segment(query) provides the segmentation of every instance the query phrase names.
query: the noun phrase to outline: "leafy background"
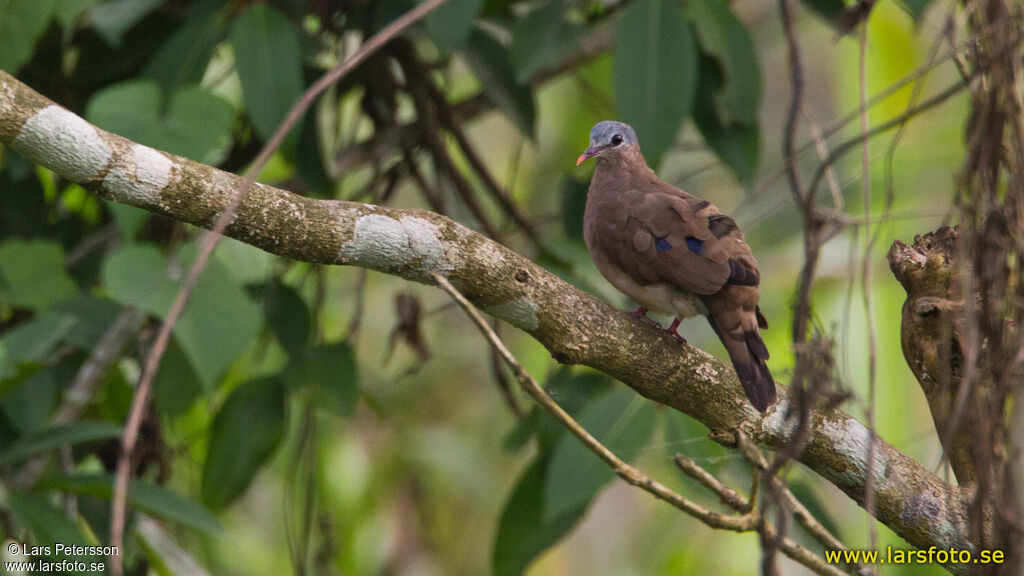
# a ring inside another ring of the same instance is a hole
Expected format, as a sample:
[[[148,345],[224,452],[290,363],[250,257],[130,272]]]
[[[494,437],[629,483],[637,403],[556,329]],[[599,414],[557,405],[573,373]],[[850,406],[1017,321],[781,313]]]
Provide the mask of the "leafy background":
[[[614,480],[610,472],[535,407],[518,419],[501,400],[486,345],[440,292],[371,273],[285,261],[227,239],[206,268],[162,364],[143,435],[124,558],[131,573],[177,573],[174,560],[189,556],[214,574],[637,574],[751,574],[758,555],[757,536],[714,532]],[[401,47],[371,60],[329,93],[292,134],[259,178],[301,194],[438,209],[472,226],[491,217],[507,242],[576,284],[624,308],[629,304],[599,277],[583,249],[580,221],[590,167],[573,167],[593,122],[616,117],[635,126],[649,162],[662,176],[736,215],[761,263],[772,370],[784,381],[792,362],[788,345],[789,306],[801,256],[800,224],[780,169],[781,131],[789,99],[785,45],[774,4],[747,0],[632,0],[628,2],[453,0],[404,35]],[[39,544],[106,542],[115,443],[154,332],[195,254],[196,229],[102,200],[0,148],[0,537]],[[233,171],[242,171],[308,84],[365,38],[411,7],[408,1],[323,2],[315,1],[0,0],[0,67],[89,121],[139,142]],[[671,455],[681,450],[738,488],[749,486],[749,471],[738,456],[711,442],[700,424],[647,402],[599,373],[556,366],[545,349],[508,328],[502,332],[522,361],[594,435],[660,480],[713,507],[710,496],[671,468]],[[874,207],[894,191],[892,215],[878,215],[884,243],[931,230],[944,220],[961,157],[966,102],[962,94],[911,124],[885,171],[890,134],[872,141]],[[931,467],[940,454],[926,407],[898,348],[901,289],[888,275],[881,249],[874,251],[880,375],[877,420],[881,436]],[[808,118],[836,130],[832,145],[855,134],[855,126],[836,122],[857,106],[857,42],[836,32],[837,0],[812,0],[799,7],[798,29],[807,62]],[[842,374],[857,394],[847,409],[862,415],[866,383],[866,331],[856,270],[863,239],[852,226],[827,244],[814,294],[818,322],[838,335]],[[867,84],[877,94],[924,65],[949,6],[882,1],[869,21]],[[470,151],[449,126],[431,150],[427,128],[381,153],[361,144],[423,112],[406,84],[412,71],[429,80],[465,132]],[[111,324],[129,307],[140,312],[129,339],[105,370],[80,419],[54,422],[72,381]],[[853,548],[867,545],[867,515],[830,485],[797,467],[788,477],[796,492]],[[484,188],[470,152],[475,152],[533,224],[537,238],[524,236]],[[851,158],[838,162],[836,204],[860,218],[859,165]],[[869,112],[873,125],[905,113],[913,92],[908,85],[880,100]],[[712,332],[701,319],[683,323],[690,342],[724,356]],[[926,92],[958,78],[947,57],[924,81]],[[166,547],[142,527],[144,517],[155,518],[178,546]],[[477,213],[459,192],[455,167],[481,206]],[[420,316],[396,313],[399,294],[420,306]],[[819,160],[808,147],[800,164],[810,174]],[[883,528],[880,545],[907,546]],[[439,196],[431,198],[414,177],[417,169]],[[906,566],[886,573],[928,573],[928,568]],[[31,464],[43,467],[25,482]]]

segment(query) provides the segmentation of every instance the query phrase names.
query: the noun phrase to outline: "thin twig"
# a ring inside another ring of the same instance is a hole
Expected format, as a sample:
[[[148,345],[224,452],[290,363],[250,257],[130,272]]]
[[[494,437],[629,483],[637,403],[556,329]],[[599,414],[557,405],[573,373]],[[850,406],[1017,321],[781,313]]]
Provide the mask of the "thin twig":
[[[757,530],[774,539],[778,536],[774,528],[755,511],[739,516],[723,516],[681,496],[622,460],[590,434],[554,401],[516,359],[478,311],[445,277],[439,274],[432,274],[434,279],[466,312],[492,346],[496,349],[514,374],[521,387],[551,415],[610,467],[621,478],[629,484],[644,490],[713,528],[742,532]],[[841,570],[829,564],[809,550],[791,539],[782,537],[779,547],[786,555],[817,573],[831,576],[844,574]]]
[[[806,121],[820,161],[829,157],[829,150],[828,145],[824,137],[820,126],[817,122],[805,102],[801,102],[801,113]],[[827,180],[833,201],[833,217],[843,213],[844,203],[844,199],[842,195],[842,188],[836,175],[834,170],[830,167],[826,173]]]
[[[505,374],[503,364],[503,359],[500,353],[497,349],[492,347],[491,360],[491,370],[495,380],[508,408],[518,418],[524,417],[524,412],[513,392],[512,388]],[[499,321],[495,320],[492,328],[497,335],[500,327]]]
[[[783,498],[788,508],[801,526],[813,537],[827,549],[844,551],[849,549],[820,522],[792,492],[784,482],[776,476],[772,476],[770,481],[776,485],[776,489]],[[763,453],[743,431],[737,431],[736,436],[737,443],[741,452],[755,470],[765,471],[770,467]],[[862,567],[858,564],[850,564],[851,568],[856,568],[859,574]]]
[[[203,237],[198,255],[165,318],[144,367],[121,439],[121,448],[117,464],[111,508],[110,544],[114,550],[123,549],[124,532],[127,510],[127,500],[131,476],[130,463],[138,438],[138,434],[149,403],[153,379],[170,339],[171,331],[183,312],[200,274],[222,235],[232,219],[237,208],[246,197],[253,178],[260,172],[274,151],[278,149],[287,135],[321,94],[401,32],[448,0],[428,0],[403,15],[366,41],[358,50],[315,82],[296,103],[246,172],[246,178],[223,211],[213,229]],[[112,554],[109,558],[112,574],[122,576],[123,571],[122,557]]]
[[[863,302],[866,316],[868,345],[868,407],[867,412],[869,439],[867,450],[867,469],[865,475],[865,508],[868,512],[869,545],[873,549],[877,548],[877,530],[875,518],[875,494],[873,482],[873,473],[876,437],[875,432],[876,387],[877,379],[877,340],[872,289],[872,268],[871,251],[873,243],[869,219],[864,222],[865,252],[862,264],[862,284]],[[858,72],[859,78],[860,128],[861,135],[868,133],[867,86],[866,68],[867,64],[867,20],[860,27]],[[864,137],[861,147],[861,189],[865,218],[871,214],[871,181],[869,140]]]
[[[98,386],[111,363],[115,360],[129,339],[139,330],[142,314],[132,307],[125,307],[108,327],[92,350],[89,356],[76,373],[63,396],[63,402],[54,417],[52,424],[58,426],[69,424],[77,420],[93,397]]]
[[[694,460],[682,453],[677,453],[674,458],[674,462],[680,470],[718,495],[722,502],[742,514],[750,513],[753,506],[753,501],[744,497],[724,484],[716,477],[705,469],[699,466]]]

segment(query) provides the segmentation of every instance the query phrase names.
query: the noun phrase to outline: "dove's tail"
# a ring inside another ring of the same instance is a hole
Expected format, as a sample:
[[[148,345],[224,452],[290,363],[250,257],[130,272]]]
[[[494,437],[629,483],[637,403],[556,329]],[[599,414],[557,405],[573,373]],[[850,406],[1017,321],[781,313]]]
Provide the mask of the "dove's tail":
[[[735,329],[727,331],[722,329],[713,317],[708,319],[726,348],[746,395],[754,407],[761,413],[777,400],[776,386],[766,363],[769,353],[760,335],[758,327],[768,327],[759,310],[756,310],[751,321],[742,321]]]

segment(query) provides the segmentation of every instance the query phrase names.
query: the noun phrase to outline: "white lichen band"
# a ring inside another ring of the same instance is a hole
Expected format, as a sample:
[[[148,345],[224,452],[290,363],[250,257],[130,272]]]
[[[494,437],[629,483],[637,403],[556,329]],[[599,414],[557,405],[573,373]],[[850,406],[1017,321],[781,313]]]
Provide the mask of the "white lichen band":
[[[339,254],[342,261],[354,261],[368,267],[380,270],[389,270],[413,264],[424,273],[447,273],[454,269],[454,263],[448,260],[437,226],[425,219],[414,217],[393,218],[385,215],[370,214],[362,216],[356,221],[352,238],[342,246]]]
[[[112,168],[104,179],[104,187],[111,193],[123,198],[126,203],[143,206],[160,206],[160,194],[170,183],[172,170],[174,163],[162,153],[149,147],[136,144],[131,147],[131,157],[134,164],[133,170],[119,167]]]
[[[824,419],[820,427],[820,432],[831,439],[836,452],[844,457],[844,461],[847,465],[846,478],[841,479],[849,484],[863,485],[866,481],[868,466],[869,443],[872,437],[870,430],[860,422],[852,418],[847,417],[840,420]],[[874,462],[870,468],[872,472],[872,481],[877,490],[884,490],[889,464],[887,455],[876,445],[875,450],[871,451],[874,455]],[[879,442],[876,436],[875,442]]]
[[[112,148],[96,128],[71,112],[56,105],[50,105],[34,114],[26,120],[13,144],[18,151],[32,162],[44,165],[77,183],[98,179],[112,158]]]
[[[484,308],[485,312],[493,316],[504,319],[519,328],[528,331],[535,331],[539,326],[539,319],[537,315],[538,307],[537,303],[524,297],[514,300],[505,302]]]

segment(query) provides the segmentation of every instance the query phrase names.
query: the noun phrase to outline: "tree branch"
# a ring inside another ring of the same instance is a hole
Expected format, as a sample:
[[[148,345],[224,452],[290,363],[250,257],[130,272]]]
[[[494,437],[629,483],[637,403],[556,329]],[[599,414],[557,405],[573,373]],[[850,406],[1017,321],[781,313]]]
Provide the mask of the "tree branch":
[[[789,403],[785,389],[780,391],[780,402],[762,416],[748,404],[731,368],[705,352],[685,345],[588,295],[511,250],[434,212],[307,198],[258,183],[253,185],[225,233],[232,237],[275,254],[302,261],[368,268],[430,285],[434,274],[442,274],[481,310],[521,328],[543,344],[559,362],[592,366],[622,381],[642,395],[699,419],[721,438],[731,437],[737,427],[763,447],[778,448],[790,441],[794,429],[786,419]],[[212,227],[238,187],[238,177],[203,164],[148,148],[97,128],[31,90],[6,73],[0,71],[0,141],[25,156],[109,200],[128,204],[205,228]],[[887,442],[879,441],[873,463],[877,518],[916,547],[971,548],[967,533],[965,491],[950,485]],[[811,417],[809,441],[798,460],[842,490],[856,502],[863,504],[869,432],[863,424],[839,411],[818,412]]]
[[[514,373],[522,388],[546,411],[601,459],[624,481],[649,493],[713,528],[743,532],[757,530],[768,537],[774,537],[778,532],[745,501],[734,492],[723,485],[709,473],[681,454],[677,454],[676,461],[683,470],[720,495],[738,511],[742,511],[740,516],[723,516],[696,503],[671,490],[621,459],[591,435],[563,409],[543,389],[515,358],[482,316],[473,306],[443,275],[434,274],[435,281],[461,306]],[[791,558],[809,568],[818,574],[836,576],[844,573],[790,538],[781,537],[780,549]]]

